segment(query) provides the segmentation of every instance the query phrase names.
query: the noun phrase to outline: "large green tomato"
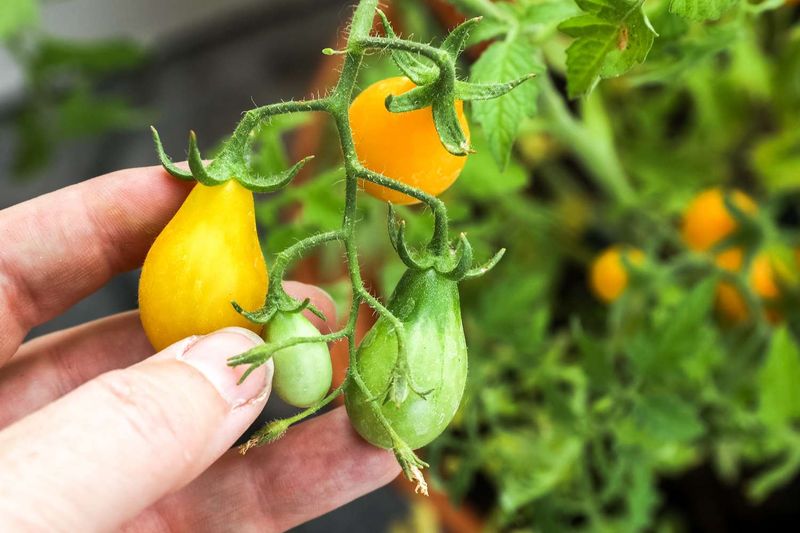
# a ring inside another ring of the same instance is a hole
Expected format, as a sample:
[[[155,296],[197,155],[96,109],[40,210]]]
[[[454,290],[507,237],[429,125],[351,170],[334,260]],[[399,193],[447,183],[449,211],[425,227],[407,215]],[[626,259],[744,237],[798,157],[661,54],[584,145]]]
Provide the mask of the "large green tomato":
[[[381,316],[359,346],[357,357],[358,370],[369,391],[369,396],[365,396],[354,381],[350,380],[345,391],[347,411],[354,427],[366,440],[380,447],[392,448],[391,439],[371,409],[370,400],[377,397],[382,412],[399,436],[413,449],[425,446],[442,433],[454,416],[459,406],[465,386],[467,374],[467,348],[462,324],[457,284],[431,269],[422,271],[409,270],[402,277],[388,305],[389,310],[403,322],[406,336],[407,354],[412,379],[419,392],[431,391],[424,398],[412,391],[399,406],[391,401],[383,402],[383,395],[387,391],[398,353],[396,336],[391,323]]]

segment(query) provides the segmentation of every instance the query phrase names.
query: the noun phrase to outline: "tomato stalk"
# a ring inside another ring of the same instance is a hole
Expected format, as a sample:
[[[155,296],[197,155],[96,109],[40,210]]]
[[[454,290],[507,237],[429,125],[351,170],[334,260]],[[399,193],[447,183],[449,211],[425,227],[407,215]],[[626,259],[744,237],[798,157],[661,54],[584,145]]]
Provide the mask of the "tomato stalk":
[[[291,338],[267,343],[230,359],[229,366],[249,365],[241,380],[282,349],[306,343],[333,342],[346,338],[349,346],[349,368],[343,384],[303,411],[290,418],[273,421],[258,432],[241,448],[241,452],[279,437],[288,427],[321,409],[353,382],[368,400],[370,410],[381,425],[406,476],[415,482],[419,491],[427,494],[427,486],[421,472],[426,465],[397,433],[381,410],[381,397],[388,395],[399,405],[406,398],[409,389],[424,399],[426,394],[412,380],[407,354],[406,335],[404,323],[367,290],[361,277],[356,240],[358,180],[364,180],[406,195],[425,203],[434,214],[433,232],[421,263],[414,262],[405,246],[402,228],[393,234],[393,243],[400,256],[411,268],[419,270],[434,269],[449,280],[456,281],[481,275],[494,266],[502,255],[502,250],[483,266],[472,269],[472,250],[465,236],[460,236],[455,247],[450,244],[447,210],[443,202],[432,195],[366,168],[357,157],[349,116],[349,108],[364,54],[371,50],[390,51],[398,67],[418,86],[405,94],[387,98],[385,104],[390,112],[400,112],[431,107],[436,130],[444,147],[454,155],[465,156],[472,150],[454,109],[456,101],[488,99],[503,95],[530,77],[497,84],[475,84],[456,79],[456,60],[464,45],[469,31],[480,19],[469,20],[452,31],[439,48],[399,38],[394,33],[385,15],[377,9],[378,0],[361,0],[354,11],[339,80],[333,90],[323,98],[276,103],[250,110],[245,115],[214,161],[205,167],[192,132],[189,144],[190,173],[175,166],[166,154],[156,131],[153,136],[161,163],[169,173],[181,179],[193,179],[212,186],[234,179],[253,192],[273,191],[288,185],[309,157],[274,176],[254,176],[248,162],[256,128],[278,114],[313,111],[326,112],[332,117],[338,132],[346,173],[344,208],[341,228],[307,237],[280,252],[275,260],[264,305],[256,311],[247,311],[234,304],[237,311],[256,323],[267,324],[277,312],[297,312],[306,307],[321,315],[308,301],[297,303],[283,291],[283,279],[288,267],[312,248],[335,241],[344,246],[352,292],[348,322],[343,328],[327,335]],[[359,372],[355,330],[360,304],[364,302],[389,323],[397,343],[397,358],[385,394],[371,394]],[[381,17],[386,37],[370,36],[376,13]],[[390,208],[390,235],[395,222]]]
[[[544,79],[540,84],[543,105],[542,114],[548,119],[545,124],[550,133],[575,152],[589,173],[594,176],[598,184],[610,196],[623,205],[630,206],[635,203],[635,193],[630,183],[611,139],[599,139],[595,132],[590,132],[582,121],[571,114],[556,90],[548,79]]]

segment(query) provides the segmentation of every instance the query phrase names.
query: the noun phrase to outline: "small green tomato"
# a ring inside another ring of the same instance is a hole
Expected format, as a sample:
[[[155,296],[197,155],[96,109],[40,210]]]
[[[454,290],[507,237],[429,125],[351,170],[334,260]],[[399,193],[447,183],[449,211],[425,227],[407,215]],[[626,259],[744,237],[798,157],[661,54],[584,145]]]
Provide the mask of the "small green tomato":
[[[324,397],[331,387],[332,377],[332,368],[329,350],[325,342],[297,344],[280,350],[273,355],[274,366],[273,389],[282,400],[291,405],[298,407],[309,407]],[[316,327],[299,312],[293,313],[277,312],[265,327],[264,337],[267,342],[274,342],[292,338],[322,336]]]

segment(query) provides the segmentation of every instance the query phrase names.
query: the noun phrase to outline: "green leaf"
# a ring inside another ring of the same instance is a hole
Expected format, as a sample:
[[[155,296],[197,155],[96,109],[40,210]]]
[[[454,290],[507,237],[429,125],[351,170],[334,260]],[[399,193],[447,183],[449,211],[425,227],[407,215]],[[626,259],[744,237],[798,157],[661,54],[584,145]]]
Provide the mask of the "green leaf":
[[[496,5],[490,0],[450,0],[450,3],[466,14],[479,15],[497,19],[502,18],[506,11],[502,8],[502,4]]]
[[[775,191],[800,189],[800,131],[795,127],[790,127],[775,135],[764,138],[755,147],[752,153],[752,164],[769,190]]]
[[[116,97],[99,97],[82,90],[78,90],[58,105],[58,115],[57,126],[62,135],[69,137],[77,137],[95,135],[109,130],[142,128],[146,127],[150,117],[146,111],[135,108],[127,99]]]
[[[90,75],[100,75],[132,68],[141,64],[147,56],[144,50],[140,45],[128,40],[110,40],[81,43],[51,38],[46,38],[37,49],[36,53],[32,60],[31,68],[35,76],[40,78],[50,74],[54,71],[65,72],[72,74],[78,72]]]
[[[633,417],[637,426],[652,439],[663,442],[688,442],[704,434],[705,428],[699,417],[695,406],[675,395],[658,394],[643,397],[634,409]]]
[[[560,30],[576,39],[567,50],[567,84],[570,97],[575,98],[590,92],[600,79],[619,76],[645,60],[653,43],[656,34],[642,8],[642,2],[631,2],[627,0],[575,0],[585,13],[569,19],[559,26]]]
[[[500,167],[504,168],[508,163],[511,149],[521,123],[525,118],[535,114],[538,89],[537,80],[531,80],[520,85],[510,92],[496,99],[474,102],[472,108],[473,116],[482,126],[488,137],[489,149]],[[526,40],[519,38],[495,43],[486,50],[472,68],[470,81],[474,83],[490,83],[503,82],[518,79],[533,73],[543,73],[545,69],[538,52]]]
[[[5,39],[22,29],[36,24],[39,19],[39,8],[37,0],[4,0],[0,6],[0,40]]]
[[[671,0],[669,7],[670,11],[685,18],[698,21],[713,20],[720,18],[723,13],[739,1],[737,0]]]
[[[796,342],[786,327],[781,327],[774,332],[769,351],[759,374],[758,380],[759,386],[759,409],[762,419],[769,424],[780,425],[800,416],[800,352]]]
[[[582,452],[582,443],[580,438],[555,426],[543,432],[525,431],[499,433],[487,442],[485,450],[489,463],[488,468],[495,478],[500,487],[499,504],[505,512],[512,512],[546,494],[571,477],[574,466],[580,460]]]
[[[577,15],[581,12],[574,3],[561,0],[538,0],[534,1],[528,0],[513,5],[519,5],[519,20],[525,27],[534,26],[549,26],[554,25],[563,21],[569,17]]]
[[[488,148],[487,142],[481,128],[474,128],[472,142],[476,152],[469,157],[460,177],[456,188],[458,193],[466,195],[477,200],[484,201],[512,193],[526,187],[528,180],[527,170],[517,162],[512,160],[503,170],[499,169]]]

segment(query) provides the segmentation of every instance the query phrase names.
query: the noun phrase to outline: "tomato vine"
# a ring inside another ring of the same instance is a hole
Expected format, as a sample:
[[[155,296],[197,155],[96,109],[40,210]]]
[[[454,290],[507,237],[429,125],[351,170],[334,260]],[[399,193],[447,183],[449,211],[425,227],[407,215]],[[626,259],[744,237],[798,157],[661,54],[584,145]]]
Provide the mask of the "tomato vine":
[[[378,0],[361,0],[355,9],[345,51],[323,50],[327,54],[341,54],[345,56],[338,82],[329,94],[320,98],[271,104],[247,111],[215,160],[205,167],[193,131],[189,138],[188,173],[174,165],[166,154],[154,128],[153,135],[159,157],[166,170],[175,177],[213,186],[234,179],[253,192],[275,191],[289,184],[309,158],[305,158],[284,171],[272,176],[253,175],[248,160],[257,127],[278,115],[312,111],[329,113],[335,123],[343,155],[346,184],[342,226],[338,229],[311,235],[290,246],[278,254],[272,269],[267,297],[263,308],[250,312],[235,305],[237,310],[256,323],[266,324],[278,311],[296,312],[306,307],[319,314],[308,301],[296,302],[284,292],[282,282],[288,267],[311,249],[330,242],[339,242],[344,248],[352,290],[349,319],[342,329],[326,335],[291,338],[272,341],[230,359],[230,366],[248,365],[242,380],[282,349],[302,344],[348,340],[350,367],[343,383],[325,397],[295,416],[269,423],[240,448],[242,452],[280,437],[290,425],[316,412],[344,391],[350,380],[367,397],[373,414],[388,436],[394,453],[406,476],[415,483],[418,491],[427,493],[427,486],[421,471],[426,465],[397,433],[380,408],[380,395],[375,396],[367,388],[357,366],[356,323],[360,304],[365,303],[391,325],[397,340],[397,359],[387,391],[410,389],[424,398],[424,392],[415,388],[409,372],[403,322],[367,290],[361,277],[356,240],[357,223],[356,210],[358,181],[363,180],[412,197],[426,204],[433,211],[434,221],[432,235],[425,251],[414,256],[405,242],[404,223],[396,220],[393,209],[389,209],[390,238],[401,260],[411,269],[433,269],[453,282],[482,275],[498,262],[505,250],[500,251],[484,265],[474,267],[471,245],[463,232],[453,245],[449,235],[447,210],[443,202],[434,196],[366,168],[357,157],[348,111],[364,55],[371,51],[390,52],[398,67],[417,87],[401,95],[386,98],[386,108],[392,112],[403,112],[430,107],[442,145],[453,155],[464,157],[472,151],[455,112],[455,102],[496,98],[510,91],[533,75],[498,83],[475,83],[459,80],[456,75],[456,60],[472,30],[481,18],[470,19],[454,29],[439,48],[397,37],[386,16],[377,8]],[[372,36],[371,31],[376,13],[383,26],[386,36]]]

